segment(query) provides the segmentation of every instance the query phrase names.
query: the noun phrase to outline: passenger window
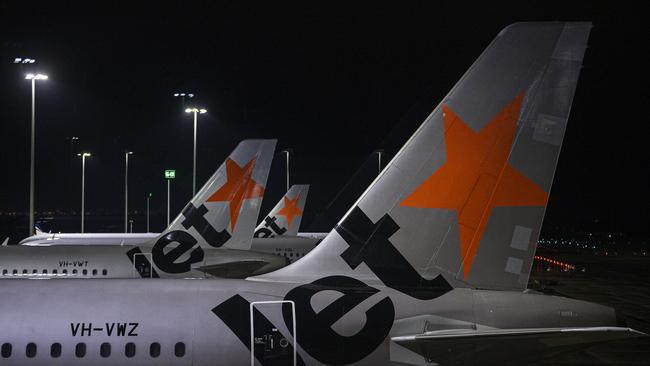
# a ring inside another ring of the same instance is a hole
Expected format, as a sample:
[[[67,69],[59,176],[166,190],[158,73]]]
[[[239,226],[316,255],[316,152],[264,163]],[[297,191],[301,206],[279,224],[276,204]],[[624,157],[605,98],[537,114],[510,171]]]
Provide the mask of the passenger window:
[[[126,357],[130,357],[128,358],[134,357],[136,351],[136,347],[134,343],[130,342],[125,345],[125,353]]]
[[[105,269],[102,270],[102,275],[106,276],[107,274],[107,270]]]
[[[33,269],[32,273],[35,274],[39,273],[38,272],[38,270],[37,269]]]
[[[76,357],[81,358],[83,358],[86,354],[86,344],[84,343],[78,343],[75,348],[75,353]]]
[[[37,351],[37,347],[35,343],[28,343],[26,347],[26,355],[28,358],[32,358],[36,356]]]
[[[0,351],[0,355],[4,358],[8,358],[11,356],[12,352],[12,345],[9,343],[3,343]]]
[[[29,273],[28,272],[27,269],[23,269],[22,273],[25,274]]]
[[[58,274],[58,271],[59,270],[55,269],[51,272],[54,274]]]
[[[175,344],[174,351],[176,357],[184,357],[185,353],[185,345],[183,342],[179,342]]]
[[[84,268],[83,273],[84,276],[87,275],[88,272],[86,268],[85,270]]]
[[[150,345],[150,356],[154,358],[157,358],[160,354],[160,344],[156,342],[155,342]]]
[[[51,346],[51,348],[50,353],[51,357],[56,358],[60,357],[61,353],[61,344],[59,343],[53,343]]]
[[[43,269],[43,272],[41,273],[46,274],[48,273],[47,269]]]
[[[5,275],[8,273],[7,269],[3,269],[2,274]]]
[[[78,273],[77,269],[73,269],[72,274],[75,275]]]
[[[96,276],[98,272],[97,269],[93,269],[92,271],[92,275],[95,276]]]
[[[15,276],[18,272],[15,268],[12,272]]]
[[[110,356],[111,351],[111,347],[110,343],[102,343],[100,347],[100,356],[104,358],[106,358]]]
[[[67,269],[63,269],[62,272],[62,273],[67,275],[68,272]]]

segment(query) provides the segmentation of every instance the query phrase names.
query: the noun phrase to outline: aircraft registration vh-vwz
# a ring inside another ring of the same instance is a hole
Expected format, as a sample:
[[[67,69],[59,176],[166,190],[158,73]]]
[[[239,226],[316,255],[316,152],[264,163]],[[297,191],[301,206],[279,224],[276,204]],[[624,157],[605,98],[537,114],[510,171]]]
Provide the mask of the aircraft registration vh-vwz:
[[[643,335],[623,325],[612,308],[577,300],[533,293],[525,290],[591,26],[589,22],[517,23],[503,29],[327,237],[305,257],[275,272],[244,279],[181,280],[112,280],[0,281],[0,360],[7,365],[41,364],[264,365],[338,365],[517,364],[594,343]]]

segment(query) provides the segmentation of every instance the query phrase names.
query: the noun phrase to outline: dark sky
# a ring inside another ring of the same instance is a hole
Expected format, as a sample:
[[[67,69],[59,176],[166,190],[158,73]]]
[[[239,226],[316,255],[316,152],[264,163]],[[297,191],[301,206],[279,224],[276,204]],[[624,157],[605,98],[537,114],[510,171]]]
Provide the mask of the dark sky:
[[[458,1],[394,2],[219,2],[150,2],[139,5],[97,5],[101,3],[3,1],[0,5],[0,165],[3,171],[0,186],[0,211],[26,211],[28,202],[29,158],[30,85],[20,67],[11,63],[16,56],[37,58],[35,69],[49,73],[50,79],[37,85],[37,210],[73,211],[80,206],[80,160],[74,154],[85,149],[93,154],[87,165],[87,209],[118,214],[123,210],[123,150],[133,150],[130,179],[131,208],[143,210],[147,191],[154,192],[153,209],[163,212],[165,187],[163,169],[175,168],[179,177],[173,184],[174,207],[178,211],[191,197],[192,119],[181,110],[181,101],[172,97],[174,91],[189,91],[198,95],[193,101],[209,109],[199,122],[198,182],[203,183],[239,141],[245,138],[279,138],[279,148],[292,147],[292,182],[313,184],[308,207],[312,222],[360,168],[356,185],[366,185],[374,174],[372,152],[382,148],[392,156],[503,26],[525,20],[592,20],[594,25],[550,199],[546,224],[570,227],[597,226],[602,229],[644,234],[649,213],[650,191],[648,140],[649,61],[647,13],[617,1],[602,6],[589,2],[520,1],[513,4],[488,2],[480,6]],[[284,187],[283,168],[277,155],[268,185],[265,210],[281,197]],[[80,141],[71,148],[69,136],[80,136]]]

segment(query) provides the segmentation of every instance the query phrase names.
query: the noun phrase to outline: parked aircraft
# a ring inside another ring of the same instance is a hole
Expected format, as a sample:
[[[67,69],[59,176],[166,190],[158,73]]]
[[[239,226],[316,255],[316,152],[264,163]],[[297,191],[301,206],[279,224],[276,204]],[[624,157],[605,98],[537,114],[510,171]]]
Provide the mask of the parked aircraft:
[[[144,245],[62,245],[40,246],[19,245],[0,248],[0,278],[31,277],[50,278],[70,277],[95,278],[165,277],[203,277],[207,276],[242,277],[279,268],[302,256],[314,247],[315,240],[270,240],[260,243],[252,243],[253,229],[258,216],[276,140],[247,140],[240,144],[166,230],[155,239]]]
[[[324,365],[519,364],[597,342],[639,336],[637,332],[623,326],[613,309],[592,303],[525,291],[591,25],[587,23],[518,23],[503,29],[321,244],[302,259],[277,271],[243,280],[225,280],[0,281],[0,360],[7,365],[64,365],[98,363],[109,365]]]
[[[253,242],[258,245],[263,245],[265,240],[256,240],[262,238],[282,236],[300,236],[299,229],[308,193],[309,185],[293,185],[265,218],[259,224],[255,231]],[[45,233],[37,227],[36,234],[22,240],[17,244],[24,245],[145,245],[158,237],[161,233]],[[314,238],[323,239],[326,233]],[[310,233],[304,237],[313,237]],[[318,242],[314,240],[312,247]]]

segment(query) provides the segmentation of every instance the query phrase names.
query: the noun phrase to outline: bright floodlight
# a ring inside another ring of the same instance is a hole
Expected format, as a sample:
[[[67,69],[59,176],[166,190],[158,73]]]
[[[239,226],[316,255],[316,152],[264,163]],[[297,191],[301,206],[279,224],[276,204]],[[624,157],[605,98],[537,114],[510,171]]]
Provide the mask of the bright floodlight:
[[[16,57],[13,63],[16,64],[31,64],[35,63],[36,60],[35,59],[27,58]]]
[[[131,155],[134,153],[132,151],[128,151],[127,154]]]
[[[207,109],[201,108],[186,108],[185,111],[187,113],[198,113],[203,114],[207,113]]]
[[[25,79],[32,80],[46,80],[48,79],[48,75],[44,74],[40,74],[27,73]]]
[[[183,92],[176,92],[172,95],[175,97],[183,97],[183,98],[187,96],[189,98],[193,98],[194,96],[194,94],[193,93]]]
[[[85,153],[78,153],[77,156],[88,157],[92,156],[91,155],[91,153],[83,152]]]

